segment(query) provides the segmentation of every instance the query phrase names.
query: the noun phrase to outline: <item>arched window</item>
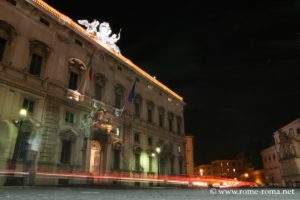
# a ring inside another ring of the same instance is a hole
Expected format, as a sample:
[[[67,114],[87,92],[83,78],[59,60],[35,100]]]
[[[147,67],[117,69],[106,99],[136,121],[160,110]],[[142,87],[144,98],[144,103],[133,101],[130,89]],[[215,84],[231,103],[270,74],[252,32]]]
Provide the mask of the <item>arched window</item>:
[[[6,56],[8,53],[11,42],[16,35],[16,31],[15,28],[6,22],[2,20],[0,20],[0,62],[6,61]]]
[[[46,68],[45,70],[47,60],[51,51],[51,49],[48,45],[41,41],[37,40],[31,40],[30,43],[30,61],[28,69],[28,72],[33,75],[37,76],[41,76],[45,74]]]

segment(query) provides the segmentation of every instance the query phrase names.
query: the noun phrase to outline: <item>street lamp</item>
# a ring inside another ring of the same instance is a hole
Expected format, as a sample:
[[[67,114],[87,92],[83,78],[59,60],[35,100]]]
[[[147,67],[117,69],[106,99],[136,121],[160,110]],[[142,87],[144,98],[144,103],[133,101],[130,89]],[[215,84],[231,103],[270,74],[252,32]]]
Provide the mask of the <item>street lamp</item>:
[[[160,147],[156,147],[157,158],[158,166],[158,177],[160,174],[160,156],[159,155],[161,151]]]
[[[10,169],[13,171],[15,171],[16,167],[16,164],[17,158],[20,153],[20,148],[22,136],[22,127],[24,119],[27,117],[27,110],[23,108],[19,110],[19,113],[20,119],[15,122],[17,122],[19,126],[18,127],[18,131],[16,139],[15,146],[12,158],[10,164]],[[6,185],[16,184],[14,183],[16,183],[14,178],[12,177],[8,177],[6,181]]]

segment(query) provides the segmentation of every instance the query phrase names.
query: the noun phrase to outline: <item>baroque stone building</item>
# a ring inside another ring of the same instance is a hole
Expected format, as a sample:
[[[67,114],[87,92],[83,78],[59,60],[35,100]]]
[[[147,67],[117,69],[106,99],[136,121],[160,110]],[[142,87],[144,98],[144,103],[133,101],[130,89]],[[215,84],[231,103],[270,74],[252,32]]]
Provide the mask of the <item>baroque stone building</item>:
[[[273,135],[275,143],[275,147],[280,167],[280,172],[283,186],[296,187],[300,187],[300,119],[298,118],[281,128],[274,132],[274,135]]]
[[[120,54],[87,32],[83,27],[40,0],[2,0],[0,6],[0,171],[11,169],[22,171],[32,168],[37,172],[86,173],[97,175],[105,174],[111,172],[127,172],[133,176],[177,175],[186,173],[184,124],[183,111],[184,103],[181,97]],[[80,181],[57,178],[47,178],[38,173],[34,178],[36,184],[51,184],[76,183]],[[133,101],[128,101],[127,97],[134,84],[135,88]],[[0,185],[6,184],[8,178],[0,175]],[[20,116],[19,112],[22,107],[28,111],[26,116]],[[24,162],[28,164],[28,160],[33,164],[24,168]],[[155,151],[158,147],[160,151]]]

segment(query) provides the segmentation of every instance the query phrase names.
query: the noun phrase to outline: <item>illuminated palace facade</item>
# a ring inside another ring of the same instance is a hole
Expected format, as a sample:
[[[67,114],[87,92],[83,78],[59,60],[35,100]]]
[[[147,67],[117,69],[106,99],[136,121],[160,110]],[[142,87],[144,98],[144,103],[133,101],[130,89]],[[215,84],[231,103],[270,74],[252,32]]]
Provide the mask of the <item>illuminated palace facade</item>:
[[[86,173],[94,175],[98,175],[110,173],[126,172],[135,177],[146,177],[160,175],[178,175],[186,173],[185,144],[183,109],[184,105],[183,98],[178,95],[110,47],[97,40],[94,35],[89,34],[83,27],[40,0],[2,0],[0,4],[0,172],[10,169],[21,171],[31,170],[37,172]],[[83,180],[77,180],[58,178],[47,178],[37,173],[34,178],[36,185],[51,184],[78,183]],[[128,102],[128,96],[135,82],[134,99]],[[0,175],[0,185],[4,185],[8,178]],[[27,111],[26,115],[20,116],[19,112],[24,107]]]

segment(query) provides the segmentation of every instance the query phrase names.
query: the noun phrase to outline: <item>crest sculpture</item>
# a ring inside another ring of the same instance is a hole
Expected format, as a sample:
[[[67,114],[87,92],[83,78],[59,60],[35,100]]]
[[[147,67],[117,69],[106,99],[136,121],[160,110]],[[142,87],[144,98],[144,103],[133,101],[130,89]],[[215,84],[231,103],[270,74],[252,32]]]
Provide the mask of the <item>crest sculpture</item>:
[[[116,53],[120,54],[120,50],[116,43],[120,38],[120,34],[121,30],[120,31],[118,34],[112,34],[112,31],[110,27],[109,23],[105,22],[100,23],[99,21],[95,20],[92,22],[91,23],[86,20],[78,20],[78,23],[86,27],[86,30],[89,35],[96,36],[96,38],[113,49]]]

